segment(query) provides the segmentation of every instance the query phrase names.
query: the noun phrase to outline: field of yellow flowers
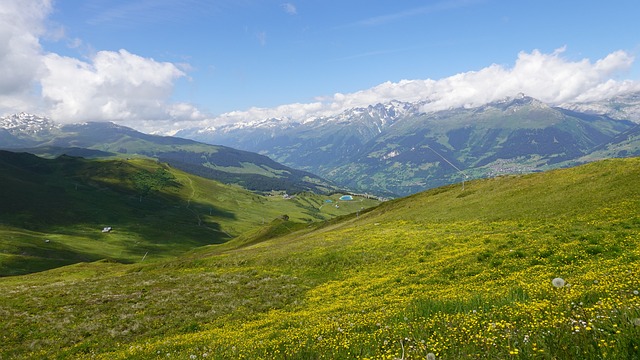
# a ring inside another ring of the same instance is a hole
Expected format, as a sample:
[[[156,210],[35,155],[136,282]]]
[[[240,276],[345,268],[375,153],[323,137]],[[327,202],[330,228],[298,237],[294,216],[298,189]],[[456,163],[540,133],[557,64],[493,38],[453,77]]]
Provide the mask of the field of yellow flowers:
[[[290,232],[268,240],[202,248],[176,260],[129,266],[105,262],[79,265],[29,276],[0,279],[0,358],[179,359],[627,359],[640,357],[640,158],[606,161],[546,173],[495,178],[444,187],[383,204],[375,209],[318,225],[300,226],[282,221],[272,226],[290,228]]]

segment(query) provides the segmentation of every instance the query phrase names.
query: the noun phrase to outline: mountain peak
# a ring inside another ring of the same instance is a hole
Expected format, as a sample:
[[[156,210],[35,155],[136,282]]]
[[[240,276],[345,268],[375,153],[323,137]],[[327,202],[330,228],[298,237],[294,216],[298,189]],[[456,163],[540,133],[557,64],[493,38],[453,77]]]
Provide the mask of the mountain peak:
[[[602,100],[565,103],[559,106],[569,110],[592,114],[605,115],[618,120],[629,120],[640,124],[640,91],[633,91]]]
[[[509,96],[497,101],[491,102],[482,107],[490,107],[497,108],[501,110],[504,110],[527,106],[532,106],[542,108],[548,108],[548,105],[539,100],[520,92],[514,97]]]
[[[54,129],[60,126],[46,117],[36,115],[23,112],[22,113],[0,117],[0,127],[7,130],[12,133],[21,133],[36,134]]]

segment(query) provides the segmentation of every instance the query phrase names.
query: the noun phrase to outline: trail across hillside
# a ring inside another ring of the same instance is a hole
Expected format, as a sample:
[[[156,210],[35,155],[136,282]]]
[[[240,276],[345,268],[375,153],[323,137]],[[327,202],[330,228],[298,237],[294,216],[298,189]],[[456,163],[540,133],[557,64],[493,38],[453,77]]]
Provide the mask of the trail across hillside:
[[[191,208],[191,201],[195,198],[196,190],[193,181],[190,177],[185,175],[184,178],[187,179],[189,186],[191,190],[191,193],[187,201],[186,209],[195,215],[199,226],[203,226],[202,218],[201,218],[199,214],[195,209]],[[223,230],[219,230],[206,226],[204,226],[206,228],[216,232],[222,233],[230,238],[234,237]]]

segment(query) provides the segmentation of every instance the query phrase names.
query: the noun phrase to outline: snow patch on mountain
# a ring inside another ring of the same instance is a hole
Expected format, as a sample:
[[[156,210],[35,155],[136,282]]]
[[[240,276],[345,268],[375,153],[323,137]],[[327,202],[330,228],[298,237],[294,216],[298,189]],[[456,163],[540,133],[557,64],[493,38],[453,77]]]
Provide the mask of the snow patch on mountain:
[[[49,131],[60,127],[60,125],[45,117],[21,112],[23,113],[8,115],[9,116],[0,117],[0,128],[6,129],[8,131],[13,134],[23,133],[22,134],[36,135],[40,133]]]
[[[561,104],[560,107],[573,111],[591,114],[605,115],[618,120],[628,120],[636,123],[640,123],[640,92],[632,92],[604,100],[596,101]]]
[[[286,129],[302,125],[309,126],[320,126],[330,124],[346,124],[359,122],[368,123],[374,122],[383,128],[391,124],[400,118],[420,112],[420,103],[408,103],[395,100],[385,104],[380,103],[363,107],[352,108],[332,116],[315,116],[303,119],[283,118],[270,118],[257,121],[241,122],[225,125],[207,127],[197,130],[198,134],[218,132],[227,133],[235,130],[258,129]]]

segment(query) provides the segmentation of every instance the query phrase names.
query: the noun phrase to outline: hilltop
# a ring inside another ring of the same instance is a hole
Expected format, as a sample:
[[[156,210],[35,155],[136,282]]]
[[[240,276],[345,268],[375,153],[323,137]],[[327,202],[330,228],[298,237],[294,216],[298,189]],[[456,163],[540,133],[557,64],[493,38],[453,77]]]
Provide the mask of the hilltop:
[[[0,279],[0,297],[2,358],[52,358],[145,359],[154,358],[281,359],[340,358],[377,359],[524,358],[555,359],[637,358],[640,354],[639,246],[640,232],[640,158],[605,160],[577,167],[526,175],[511,175],[446,186],[384,203],[378,207],[337,219],[302,226],[279,221],[221,245],[208,245],[172,260],[129,265],[106,263],[81,264],[41,273]]]

